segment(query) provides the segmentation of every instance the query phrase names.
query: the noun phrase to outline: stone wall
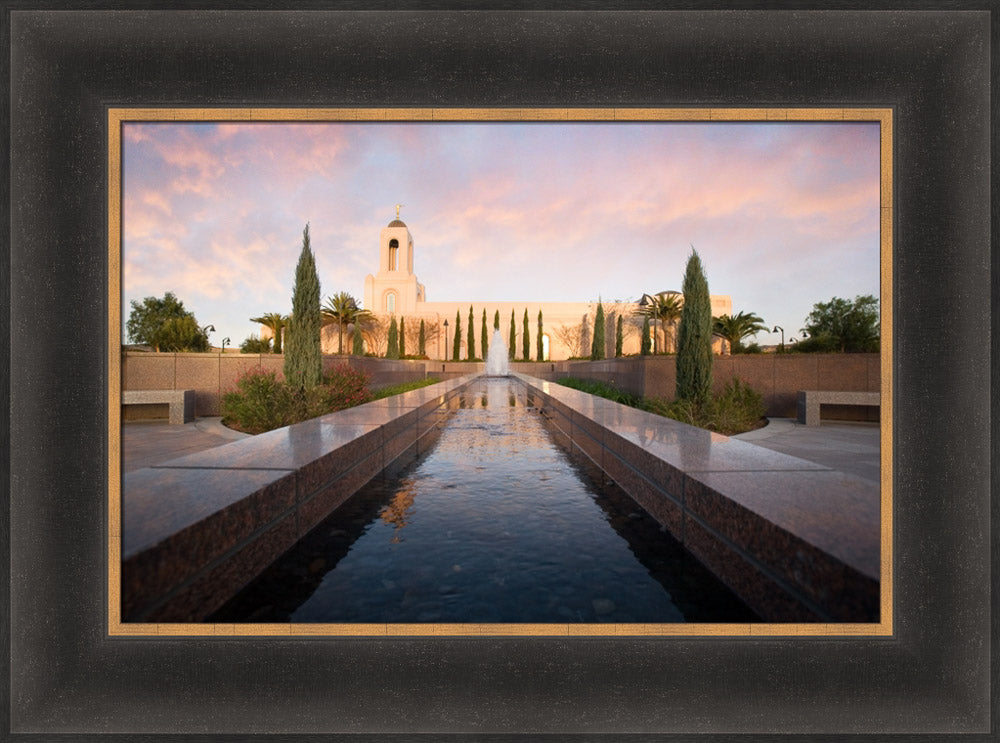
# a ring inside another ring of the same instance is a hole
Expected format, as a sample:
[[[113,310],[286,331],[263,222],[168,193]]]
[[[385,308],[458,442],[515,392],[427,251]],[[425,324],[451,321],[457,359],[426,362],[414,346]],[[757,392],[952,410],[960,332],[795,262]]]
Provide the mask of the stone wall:
[[[122,358],[122,390],[196,390],[195,416],[219,416],[221,394],[234,388],[239,377],[252,370],[283,372],[284,356],[273,354],[124,352]],[[371,385],[376,388],[425,378],[427,374],[424,361],[400,361],[351,356],[323,355],[324,370],[343,363],[365,371],[372,375]],[[123,409],[123,420],[140,420],[146,418],[165,417],[165,406],[128,406]]]
[[[767,416],[795,418],[796,414],[796,394],[799,389],[880,392],[880,354],[770,354],[715,355],[713,369],[713,388],[717,393],[736,376],[764,395]],[[628,392],[642,396],[658,396],[673,400],[676,381],[676,356],[640,356],[594,362],[578,361],[555,363],[557,377],[568,376],[607,381]],[[879,421],[878,408],[845,406],[824,409],[824,418]]]
[[[736,376],[764,395],[767,416],[795,418],[796,414],[796,392],[804,389],[878,392],[880,388],[880,354],[750,354],[714,357],[713,378],[714,390],[719,391]],[[192,389],[196,391],[196,416],[218,416],[221,393],[233,388],[239,376],[254,368],[282,372],[284,356],[274,354],[125,352],[122,361],[122,390]],[[637,356],[600,361],[512,362],[511,370],[551,381],[566,376],[607,381],[632,394],[673,398],[676,378],[674,356]],[[433,376],[443,380],[483,371],[483,362],[391,360],[366,357],[323,355],[325,369],[343,363],[369,372],[374,388]],[[824,419],[879,421],[879,408],[838,406],[823,410]],[[131,406],[123,409],[123,420],[136,420],[146,417],[165,417],[165,410]]]

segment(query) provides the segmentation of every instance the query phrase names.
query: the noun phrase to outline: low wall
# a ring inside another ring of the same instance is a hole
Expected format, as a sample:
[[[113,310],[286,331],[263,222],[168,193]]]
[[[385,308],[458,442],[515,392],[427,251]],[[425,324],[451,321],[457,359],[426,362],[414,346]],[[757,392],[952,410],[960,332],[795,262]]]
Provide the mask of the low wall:
[[[434,442],[441,421],[471,377],[440,383],[241,440],[124,475],[122,482],[122,618],[129,622],[185,622],[202,620],[228,600],[367,482],[392,463],[426,449]]]
[[[558,444],[588,457],[766,621],[823,621],[868,623],[878,621],[880,598],[880,493],[878,484],[807,461],[644,412],[562,386],[519,375]]]
[[[713,366],[713,390],[719,392],[733,379],[738,377],[763,395],[767,416],[796,418],[797,391],[808,390],[879,392],[881,379],[879,354],[841,354],[769,353],[715,356]],[[676,382],[676,356],[641,356],[599,361],[579,361],[555,362],[557,377],[568,376],[609,382],[626,391],[640,396],[674,398]],[[824,418],[831,419],[879,421],[879,408],[843,406],[824,410]]]
[[[190,389],[196,391],[195,416],[220,416],[221,393],[234,389],[239,377],[251,370],[273,371],[282,374],[285,355],[271,354],[204,353],[162,353],[129,351],[122,355],[122,391],[151,390],[179,390]],[[424,361],[392,360],[343,355],[323,355],[324,370],[342,363],[367,372],[372,376],[372,386],[376,388],[398,383],[424,379],[427,375]],[[137,407],[125,407],[121,418],[126,421],[165,416],[161,410]]]

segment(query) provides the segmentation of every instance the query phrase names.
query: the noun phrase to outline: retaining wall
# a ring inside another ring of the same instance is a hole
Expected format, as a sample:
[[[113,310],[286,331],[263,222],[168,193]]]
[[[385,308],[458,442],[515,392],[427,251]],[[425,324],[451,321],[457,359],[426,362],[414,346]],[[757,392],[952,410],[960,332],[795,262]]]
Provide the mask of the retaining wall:
[[[713,366],[713,390],[718,393],[734,378],[738,377],[763,395],[767,416],[796,418],[797,391],[805,390],[880,392],[880,357],[878,353],[842,354],[767,353],[715,356]],[[664,397],[669,400],[674,399],[676,380],[676,356],[639,356],[599,361],[569,361],[556,363],[558,375],[605,381],[635,395]],[[829,419],[879,421],[879,409],[867,406],[837,406],[824,409],[823,417]]]
[[[250,370],[274,371],[281,375],[284,364],[284,355],[267,354],[207,353],[163,353],[130,351],[122,355],[122,390],[194,390],[196,394],[195,416],[220,416],[221,394],[235,388],[237,379]],[[391,360],[343,355],[323,355],[324,370],[342,363],[367,372],[372,376],[371,384],[374,388],[423,379],[427,376],[424,361]],[[165,417],[165,407],[128,406],[123,408],[122,419],[127,421]]]

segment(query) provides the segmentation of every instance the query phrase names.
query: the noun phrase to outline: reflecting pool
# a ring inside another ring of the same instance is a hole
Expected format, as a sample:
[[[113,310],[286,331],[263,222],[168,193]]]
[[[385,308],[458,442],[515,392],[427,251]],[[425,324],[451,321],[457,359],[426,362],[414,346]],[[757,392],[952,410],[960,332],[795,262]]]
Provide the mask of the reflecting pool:
[[[398,623],[407,622],[665,623],[690,621],[719,622],[754,622],[757,617],[677,543],[659,524],[588,462],[579,461],[555,445],[536,410],[528,404],[525,388],[513,378],[483,378],[472,383],[447,419],[433,448],[394,472],[378,476],[218,612],[209,621]]]

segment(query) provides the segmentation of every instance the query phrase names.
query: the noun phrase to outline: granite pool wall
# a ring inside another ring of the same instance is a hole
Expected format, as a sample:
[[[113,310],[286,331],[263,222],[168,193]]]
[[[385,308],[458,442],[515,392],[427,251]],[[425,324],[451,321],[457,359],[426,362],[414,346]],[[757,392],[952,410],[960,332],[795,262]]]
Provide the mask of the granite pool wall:
[[[515,374],[525,383],[559,445],[587,457],[659,522],[767,622],[878,622],[880,605],[880,489],[877,483],[702,429],[667,419],[546,381]]]
[[[122,621],[151,622],[197,622],[214,611],[387,466],[432,447],[441,422],[473,376],[466,376],[352,408],[125,474],[122,479],[121,553],[122,557]]]

